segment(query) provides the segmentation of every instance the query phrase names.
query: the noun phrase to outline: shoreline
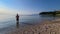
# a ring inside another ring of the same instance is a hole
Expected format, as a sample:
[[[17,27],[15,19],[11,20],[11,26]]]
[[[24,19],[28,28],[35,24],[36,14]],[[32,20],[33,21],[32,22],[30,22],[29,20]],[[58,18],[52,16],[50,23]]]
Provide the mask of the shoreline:
[[[56,33],[58,31],[60,23],[59,22],[60,19],[55,19],[57,20],[49,21],[45,21],[36,25],[28,25],[23,27],[17,28],[19,29],[15,29],[5,34],[22,34],[27,33],[32,34],[33,32],[37,34],[37,33],[41,32],[40,33],[48,33],[49,34],[50,30],[53,29],[54,31],[57,30]],[[46,30],[46,26],[48,30],[49,28],[48,32],[42,32],[44,30],[45,31]]]

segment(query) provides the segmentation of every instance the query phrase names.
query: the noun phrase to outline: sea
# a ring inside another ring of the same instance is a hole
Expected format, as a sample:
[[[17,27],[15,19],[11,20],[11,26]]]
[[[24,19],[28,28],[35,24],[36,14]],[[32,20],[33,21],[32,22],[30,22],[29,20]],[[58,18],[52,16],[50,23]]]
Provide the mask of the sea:
[[[60,17],[48,16],[50,15],[46,16],[48,15],[40,15],[36,14],[38,15],[19,15],[19,24],[20,26],[33,25],[40,23],[42,23],[42,21],[49,20],[50,20],[50,21],[55,19],[60,18]],[[12,30],[12,28],[16,27],[16,16],[6,15],[0,15],[0,34],[5,34],[3,33],[10,31],[8,30]]]

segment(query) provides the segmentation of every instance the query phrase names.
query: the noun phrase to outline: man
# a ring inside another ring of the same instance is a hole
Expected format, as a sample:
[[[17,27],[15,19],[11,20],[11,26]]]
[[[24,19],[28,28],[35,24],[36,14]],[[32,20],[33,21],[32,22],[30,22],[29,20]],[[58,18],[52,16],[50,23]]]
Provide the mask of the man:
[[[19,21],[19,15],[17,13],[16,17],[16,21]]]

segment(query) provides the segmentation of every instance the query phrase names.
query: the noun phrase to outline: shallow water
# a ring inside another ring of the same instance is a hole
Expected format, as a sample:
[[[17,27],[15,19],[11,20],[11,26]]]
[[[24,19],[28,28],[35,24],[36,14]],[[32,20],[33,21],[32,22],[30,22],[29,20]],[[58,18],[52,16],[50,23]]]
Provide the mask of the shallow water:
[[[20,26],[31,25],[38,24],[36,23],[41,23],[41,21],[48,20],[53,20],[54,18],[53,16],[48,16],[36,15],[27,15],[29,16],[25,15],[24,16],[20,16],[20,18],[19,22]],[[9,31],[11,28],[11,30],[16,27],[16,23],[15,16],[10,16],[12,17],[7,16],[5,17],[0,17],[1,18],[0,21],[0,34],[4,34],[4,32]],[[56,18],[60,18],[58,17],[54,17]],[[7,19],[7,17],[8,17],[8,18]]]

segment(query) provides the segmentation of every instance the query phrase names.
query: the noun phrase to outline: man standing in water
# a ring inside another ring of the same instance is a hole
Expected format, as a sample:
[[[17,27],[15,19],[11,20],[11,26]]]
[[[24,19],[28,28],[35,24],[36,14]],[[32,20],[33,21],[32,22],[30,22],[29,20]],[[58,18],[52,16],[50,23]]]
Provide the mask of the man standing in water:
[[[16,17],[16,21],[19,21],[19,15],[17,13]]]
[[[18,29],[19,27],[19,15],[17,13],[16,18],[16,22],[17,20],[16,25]]]

